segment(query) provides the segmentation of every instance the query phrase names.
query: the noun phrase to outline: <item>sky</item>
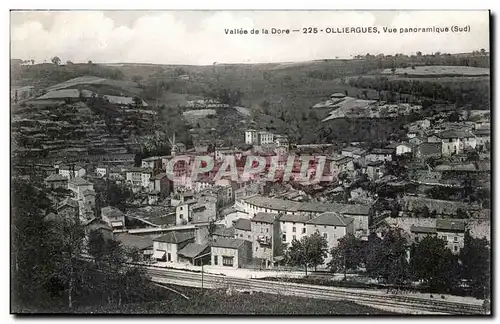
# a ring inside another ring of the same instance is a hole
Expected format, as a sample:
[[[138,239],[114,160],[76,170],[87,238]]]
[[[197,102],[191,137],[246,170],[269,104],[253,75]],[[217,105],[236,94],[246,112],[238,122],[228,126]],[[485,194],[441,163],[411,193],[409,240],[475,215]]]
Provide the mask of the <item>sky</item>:
[[[483,48],[489,51],[489,11],[266,11],[11,11],[11,58],[33,59],[37,62],[49,61],[52,56],[59,56],[62,61],[108,63],[141,63],[202,65],[216,63],[259,63],[303,61],[332,58],[348,58],[360,54],[394,54],[398,53],[413,54],[418,51],[425,53],[455,53],[468,52]],[[300,29],[314,26],[319,29],[351,27],[363,27],[376,26],[382,32],[378,34],[329,34],[322,32],[315,34],[291,33],[287,35],[226,35],[224,29]],[[470,26],[470,33],[384,33],[382,28],[433,27]]]

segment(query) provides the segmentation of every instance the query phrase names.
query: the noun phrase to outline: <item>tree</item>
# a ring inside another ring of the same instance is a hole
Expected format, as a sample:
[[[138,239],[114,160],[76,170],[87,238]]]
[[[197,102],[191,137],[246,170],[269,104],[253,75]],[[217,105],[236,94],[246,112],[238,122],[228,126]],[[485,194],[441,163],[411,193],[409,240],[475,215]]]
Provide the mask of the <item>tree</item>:
[[[134,96],[133,99],[134,104],[137,109],[140,106],[142,106],[142,99],[140,97],[136,96]]]
[[[68,65],[70,65],[75,64],[71,61],[70,60],[66,61],[67,66]]]
[[[306,276],[308,267],[312,267],[316,270],[317,266],[324,263],[324,260],[327,256],[327,242],[325,238],[318,232],[311,235],[303,237],[300,241],[296,240],[293,240],[292,243],[287,252],[288,258],[291,264],[305,267]]]
[[[486,238],[478,239],[471,236],[469,232],[466,232],[464,238],[464,247],[460,250],[459,259],[461,263],[461,277],[468,281],[470,286],[473,288],[473,293],[484,298],[488,298],[490,291],[490,283],[491,253],[489,244]]]
[[[390,284],[399,285],[406,283],[410,276],[407,254],[408,243],[403,234],[403,230],[399,228],[391,228],[384,232],[383,239],[378,238],[376,234],[370,235],[366,252],[366,266],[367,274],[372,278],[378,279]]]
[[[449,290],[458,283],[459,273],[459,266],[457,256],[453,255],[450,249],[447,248],[445,241],[435,236],[427,236],[415,245],[411,261],[411,267],[414,278],[418,280],[422,280],[433,290],[438,291]]]
[[[87,63],[87,64],[92,65],[93,63],[90,59]]]
[[[53,64],[58,65],[61,63],[61,59],[57,56],[56,56],[52,58],[51,61]]]
[[[353,234],[348,234],[338,240],[338,246],[331,249],[330,253],[332,257],[331,261],[328,263],[328,267],[332,272],[343,271],[344,273],[344,281],[346,278],[347,270],[354,270],[358,268],[363,262],[363,249],[361,240],[357,239]]]
[[[142,76],[138,75],[134,75],[133,77],[132,75],[132,80],[133,82],[140,83],[140,82],[143,78]]]

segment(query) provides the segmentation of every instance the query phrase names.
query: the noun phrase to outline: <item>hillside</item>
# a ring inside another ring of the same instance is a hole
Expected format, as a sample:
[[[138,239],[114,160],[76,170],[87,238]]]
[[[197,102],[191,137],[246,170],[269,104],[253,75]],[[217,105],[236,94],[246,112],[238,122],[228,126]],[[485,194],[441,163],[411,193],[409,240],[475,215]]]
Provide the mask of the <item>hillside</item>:
[[[350,141],[353,134],[358,141],[368,140],[383,141],[386,137],[371,137],[379,132],[375,130],[354,132],[354,128],[371,122],[373,129],[392,129],[389,124],[399,127],[401,120],[371,120],[373,114],[342,114],[334,121],[320,122],[331,115],[329,109],[310,109],[315,105],[330,98],[331,93],[343,93],[354,101],[382,99],[390,104],[400,102],[416,105],[423,105],[423,111],[433,104],[464,105],[470,109],[489,109],[489,75],[484,75],[489,66],[489,56],[480,56],[476,54],[456,56],[446,54],[417,56],[368,56],[352,60],[323,60],[304,62],[265,64],[218,64],[206,66],[159,65],[151,64],[73,64],[62,66],[50,64],[37,64],[30,66],[12,65],[12,86],[34,86],[35,91],[44,91],[73,88],[79,91],[89,91],[102,95],[132,98],[136,96],[142,98],[149,108],[160,112],[156,121],[157,130],[161,130],[164,135],[159,147],[167,145],[166,137],[176,133],[178,139],[188,145],[198,138],[208,139],[213,142],[230,138],[233,145],[243,141],[243,130],[248,127],[265,129],[288,135],[293,142],[304,143],[339,141]],[[218,108],[205,115],[187,106],[190,101],[203,99],[217,99],[229,104],[229,108]],[[94,110],[100,115],[107,109],[94,105]],[[244,113],[233,107],[243,107]],[[463,74],[459,77],[454,75],[457,71]]]

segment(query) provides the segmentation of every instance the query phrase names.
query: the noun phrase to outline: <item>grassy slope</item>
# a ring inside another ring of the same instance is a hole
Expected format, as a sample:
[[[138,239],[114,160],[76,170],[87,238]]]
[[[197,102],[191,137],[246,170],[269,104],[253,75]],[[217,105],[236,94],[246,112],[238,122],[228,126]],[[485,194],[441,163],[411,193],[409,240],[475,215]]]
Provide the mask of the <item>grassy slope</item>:
[[[250,314],[259,315],[320,315],[351,314],[355,315],[362,314],[391,314],[388,312],[344,301],[332,301],[257,293],[251,294],[234,293],[231,297],[220,291],[206,291],[203,295],[200,289],[181,289],[191,300],[186,300],[179,297],[165,301],[158,301],[124,305],[120,307],[115,306],[109,307],[94,307],[82,308],[76,311],[82,313],[94,312],[92,313],[147,314],[217,314],[240,315]]]

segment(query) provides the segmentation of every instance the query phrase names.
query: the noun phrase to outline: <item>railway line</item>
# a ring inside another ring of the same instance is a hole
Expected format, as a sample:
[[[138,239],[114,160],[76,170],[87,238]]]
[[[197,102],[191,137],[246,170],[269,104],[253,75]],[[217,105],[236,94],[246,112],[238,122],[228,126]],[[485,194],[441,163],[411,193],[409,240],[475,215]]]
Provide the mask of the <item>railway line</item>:
[[[344,300],[378,308],[398,310],[404,313],[425,314],[474,315],[483,314],[482,306],[449,301],[431,300],[414,296],[389,295],[366,292],[359,289],[340,288],[323,286],[261,280],[240,278],[211,274],[203,274],[203,288],[211,289],[224,288],[230,288],[237,291],[254,292],[260,292],[273,294],[292,295],[292,296],[333,300]],[[191,287],[202,287],[202,274],[200,273],[177,270],[147,268],[153,281]]]

